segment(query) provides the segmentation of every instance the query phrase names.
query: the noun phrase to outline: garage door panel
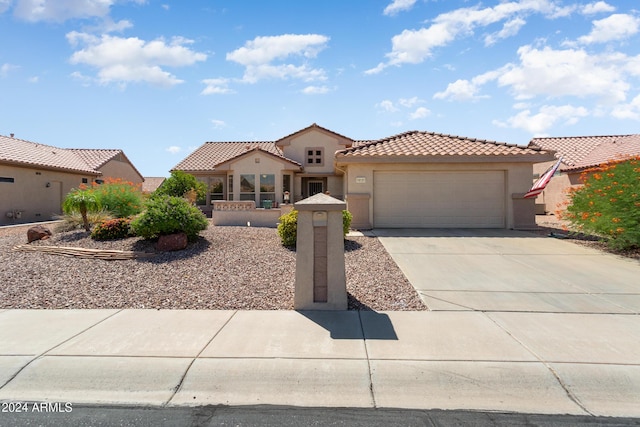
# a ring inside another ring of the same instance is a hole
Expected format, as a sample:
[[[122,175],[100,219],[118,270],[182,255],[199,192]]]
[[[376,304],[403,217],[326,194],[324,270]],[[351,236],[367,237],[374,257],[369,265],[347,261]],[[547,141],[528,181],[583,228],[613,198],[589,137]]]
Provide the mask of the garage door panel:
[[[505,223],[505,210],[504,171],[479,171],[475,172],[374,172],[374,227],[415,227],[419,228],[440,227],[503,228]]]

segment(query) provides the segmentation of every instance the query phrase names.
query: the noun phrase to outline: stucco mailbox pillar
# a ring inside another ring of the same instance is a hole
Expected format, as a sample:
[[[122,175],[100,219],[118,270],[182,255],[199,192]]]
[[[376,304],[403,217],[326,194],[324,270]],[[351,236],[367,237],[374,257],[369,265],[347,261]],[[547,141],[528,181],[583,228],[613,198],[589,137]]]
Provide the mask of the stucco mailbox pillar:
[[[298,211],[297,228],[295,292],[294,301],[294,309],[299,310],[347,310],[347,302],[342,211],[346,208],[346,203],[325,194],[320,193],[294,204],[294,208]]]

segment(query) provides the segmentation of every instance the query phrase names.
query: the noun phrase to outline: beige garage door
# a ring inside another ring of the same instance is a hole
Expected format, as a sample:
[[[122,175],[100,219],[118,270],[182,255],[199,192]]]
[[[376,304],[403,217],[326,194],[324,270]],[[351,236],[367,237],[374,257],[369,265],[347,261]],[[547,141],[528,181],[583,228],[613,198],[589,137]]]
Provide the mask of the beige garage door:
[[[400,227],[417,228],[443,227],[450,228],[456,227],[473,228],[503,228],[505,224],[505,192],[504,171],[472,171],[468,172],[374,172],[374,228],[396,228]]]

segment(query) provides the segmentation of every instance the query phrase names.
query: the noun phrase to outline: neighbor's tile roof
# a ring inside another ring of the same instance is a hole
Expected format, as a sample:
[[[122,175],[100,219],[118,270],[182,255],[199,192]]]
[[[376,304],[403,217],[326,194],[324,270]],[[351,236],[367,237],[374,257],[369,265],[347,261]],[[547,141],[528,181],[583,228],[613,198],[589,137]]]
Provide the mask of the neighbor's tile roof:
[[[144,180],[142,184],[142,191],[146,193],[151,193],[155,191],[164,182],[166,178],[164,177],[144,177]]]
[[[558,156],[562,156],[562,163],[561,170],[575,170],[584,169],[602,164],[610,160],[614,160],[630,156],[636,156],[640,155],[640,134],[626,135],[589,136],[571,137],[559,137],[535,138],[530,141],[529,147],[534,147],[556,151]]]
[[[99,175],[100,173],[92,168],[86,161],[71,150],[36,143],[12,137],[8,137],[0,135],[0,162],[12,163],[18,165],[38,167],[84,173],[94,175]]]
[[[209,171],[214,170],[216,166],[243,155],[249,151],[258,149],[278,157],[289,162],[299,165],[298,163],[285,157],[273,141],[259,141],[257,142],[206,142],[174,167],[172,170],[193,171]]]
[[[382,139],[371,141],[356,141],[353,147],[338,152],[337,156],[345,158],[368,157],[387,157],[404,158],[420,156],[515,156],[545,154],[549,154],[539,149],[523,147],[517,145],[451,135],[420,131],[410,131]]]
[[[95,169],[99,168],[118,155],[123,153],[123,150],[113,149],[68,149],[72,151],[82,158],[91,168]]]

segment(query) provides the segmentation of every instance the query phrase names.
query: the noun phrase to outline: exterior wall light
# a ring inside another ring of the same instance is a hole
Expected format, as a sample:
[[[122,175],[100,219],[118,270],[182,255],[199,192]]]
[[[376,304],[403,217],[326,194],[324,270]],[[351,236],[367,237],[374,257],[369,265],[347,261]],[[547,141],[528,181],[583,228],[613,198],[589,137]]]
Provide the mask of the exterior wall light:
[[[45,186],[48,188],[51,187],[51,183],[49,182],[47,182]]]

